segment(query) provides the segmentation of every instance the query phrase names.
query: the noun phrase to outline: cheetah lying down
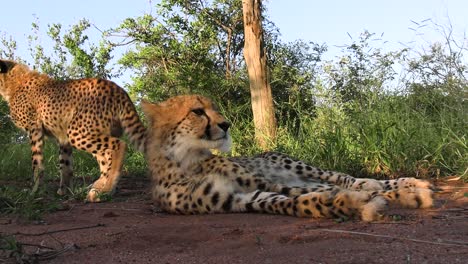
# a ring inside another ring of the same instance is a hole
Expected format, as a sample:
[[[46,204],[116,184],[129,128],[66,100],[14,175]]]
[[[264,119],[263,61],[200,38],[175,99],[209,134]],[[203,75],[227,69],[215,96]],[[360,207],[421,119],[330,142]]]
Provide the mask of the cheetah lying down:
[[[60,161],[61,179],[58,193],[62,195],[71,185],[73,176],[72,167],[72,147],[91,153],[99,163],[101,174],[100,178],[93,184],[87,196],[87,200],[93,202],[99,201],[99,194],[112,192],[119,179],[126,146],[119,138],[124,130],[139,150],[143,152],[146,130],[140,120],[133,104],[125,91],[114,83],[106,80],[94,78],[63,81],[55,80],[44,74],[31,70],[25,65],[6,60],[0,60],[0,94],[9,104],[11,118],[16,125],[26,131],[30,139],[31,144],[34,185],[33,190],[35,192],[43,175],[43,139],[46,134],[56,138],[60,147]]]
[[[432,206],[432,191],[428,182],[412,178],[402,178],[395,180],[382,181],[355,178],[342,173],[321,170],[289,157],[283,154],[271,152],[248,158],[226,158],[212,154],[210,148],[228,152],[230,145],[229,124],[208,98],[195,95],[174,97],[158,104],[143,102],[142,108],[150,123],[147,140],[146,156],[153,180],[152,196],[161,208],[171,213],[190,214],[240,212],[258,212],[289,215],[301,217],[322,217],[333,218],[357,216],[366,221],[380,220],[388,202],[410,208],[426,208]]]

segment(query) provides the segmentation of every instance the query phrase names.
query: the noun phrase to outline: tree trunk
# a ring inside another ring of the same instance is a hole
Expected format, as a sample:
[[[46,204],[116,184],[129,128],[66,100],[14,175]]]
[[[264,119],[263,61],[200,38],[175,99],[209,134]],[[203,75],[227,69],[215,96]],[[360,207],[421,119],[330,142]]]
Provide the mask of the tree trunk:
[[[261,0],[242,0],[243,8],[244,32],[245,37],[244,48],[244,55],[248,71],[250,86],[252,107],[255,127],[255,136],[258,143],[264,150],[268,149],[275,140],[276,136],[276,123],[272,96],[268,72],[266,55],[264,49],[263,33],[261,11]]]

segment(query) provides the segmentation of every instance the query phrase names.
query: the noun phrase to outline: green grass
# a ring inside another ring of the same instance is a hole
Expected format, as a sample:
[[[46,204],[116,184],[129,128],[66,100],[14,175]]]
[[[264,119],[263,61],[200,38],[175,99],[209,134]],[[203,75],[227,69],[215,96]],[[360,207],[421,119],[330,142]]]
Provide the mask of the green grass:
[[[44,213],[56,210],[59,206],[58,200],[48,195],[42,190],[35,194],[31,194],[30,188],[27,188],[15,186],[0,186],[0,214],[13,214],[29,220],[39,220]]]
[[[288,154],[322,168],[345,172],[358,177],[370,177],[382,179],[401,177],[435,178],[451,175],[460,175],[466,182],[468,178],[468,149],[466,139],[466,131],[468,131],[467,115],[468,111],[466,102],[460,101],[452,101],[446,102],[434,99],[426,105],[413,104],[414,98],[408,96],[381,95],[372,97],[367,104],[350,103],[345,105],[339,105],[329,98],[316,108],[315,115],[299,114],[299,121],[279,117],[278,138],[274,149]],[[233,121],[232,133],[234,142],[233,155],[251,155],[260,151],[253,141],[253,129],[251,120],[240,118],[234,113],[245,112],[245,109],[224,109],[229,119]]]
[[[28,143],[24,143],[20,144],[5,144],[0,147],[5,151],[0,156],[0,180],[15,180],[19,181],[32,180],[32,175],[31,152],[30,147]],[[51,179],[55,179],[59,177],[59,169],[58,146],[53,141],[46,141],[44,149],[44,158],[45,174],[46,180]],[[99,173],[98,165],[92,156],[86,153],[74,150],[73,157],[73,165],[76,175],[80,176],[85,175],[98,175]]]
[[[15,260],[19,263],[25,263],[22,260],[24,256],[22,245],[18,242],[14,236],[6,236],[2,234],[0,234],[0,260],[4,261],[6,262],[9,258],[12,263],[14,259]]]
[[[32,181],[31,149],[28,143],[20,144],[5,144],[0,146],[4,150],[0,155],[0,180]],[[73,154],[73,168],[75,177],[83,179],[88,178],[92,178],[96,179],[99,175],[99,168],[97,162],[91,154],[74,149]],[[59,168],[58,147],[52,140],[45,143],[44,154],[45,180],[59,180]],[[142,154],[129,147],[126,154],[123,169],[124,172],[139,176],[146,175],[146,167],[144,158]]]
[[[31,155],[30,148],[28,143],[20,144],[8,144],[1,146],[4,150],[0,156],[0,214],[17,215],[25,219],[34,220],[40,219],[44,213],[54,211],[61,207],[62,202],[68,200],[84,201],[90,184],[99,177],[99,167],[92,155],[81,151],[74,150],[73,156],[74,180],[73,188],[69,189],[69,193],[62,197],[56,194],[59,182],[58,157],[58,147],[55,143],[50,141],[45,144],[44,154],[45,176],[36,194],[31,194],[32,178]],[[127,153],[123,168],[123,172],[138,177],[146,176],[146,168],[145,161],[142,154],[130,148]],[[110,198],[104,195],[102,200],[109,200]]]

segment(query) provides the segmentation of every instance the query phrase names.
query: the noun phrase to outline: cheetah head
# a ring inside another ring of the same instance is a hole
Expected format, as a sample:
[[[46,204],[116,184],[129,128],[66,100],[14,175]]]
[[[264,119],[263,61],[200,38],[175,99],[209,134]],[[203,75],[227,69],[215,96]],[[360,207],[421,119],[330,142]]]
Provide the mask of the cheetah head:
[[[10,98],[15,92],[21,86],[23,82],[27,81],[31,74],[35,76],[39,76],[40,74],[36,72],[29,69],[29,67],[23,64],[8,60],[4,60],[0,59],[0,95],[9,103]]]
[[[184,162],[191,159],[195,156],[201,159],[211,154],[210,149],[215,149],[226,152],[230,150],[231,142],[231,138],[229,132],[230,125],[220,113],[211,100],[202,96],[196,95],[184,95],[170,98],[166,101],[156,104],[146,102],[142,102],[142,109],[146,116],[150,124],[148,140],[147,152],[156,151],[164,151],[166,156],[172,157]]]
[[[9,102],[10,93],[9,89],[10,87],[9,80],[12,73],[12,69],[15,67],[16,63],[12,61],[6,60],[1,60],[0,58],[0,93],[5,100]]]

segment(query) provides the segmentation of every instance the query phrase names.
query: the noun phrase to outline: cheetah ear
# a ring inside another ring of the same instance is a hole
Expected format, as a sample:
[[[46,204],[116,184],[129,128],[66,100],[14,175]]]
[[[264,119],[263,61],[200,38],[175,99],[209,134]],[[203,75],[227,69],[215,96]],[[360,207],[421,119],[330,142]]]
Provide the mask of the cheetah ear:
[[[0,73],[7,73],[8,71],[8,66],[6,61],[0,60]]]
[[[0,74],[6,73],[10,71],[15,65],[17,63],[7,60],[1,60],[0,58]]]
[[[156,104],[150,103],[150,102],[146,100],[142,100],[141,103],[141,108],[147,119],[150,123],[153,123],[154,119],[158,114],[159,110],[159,106]]]

